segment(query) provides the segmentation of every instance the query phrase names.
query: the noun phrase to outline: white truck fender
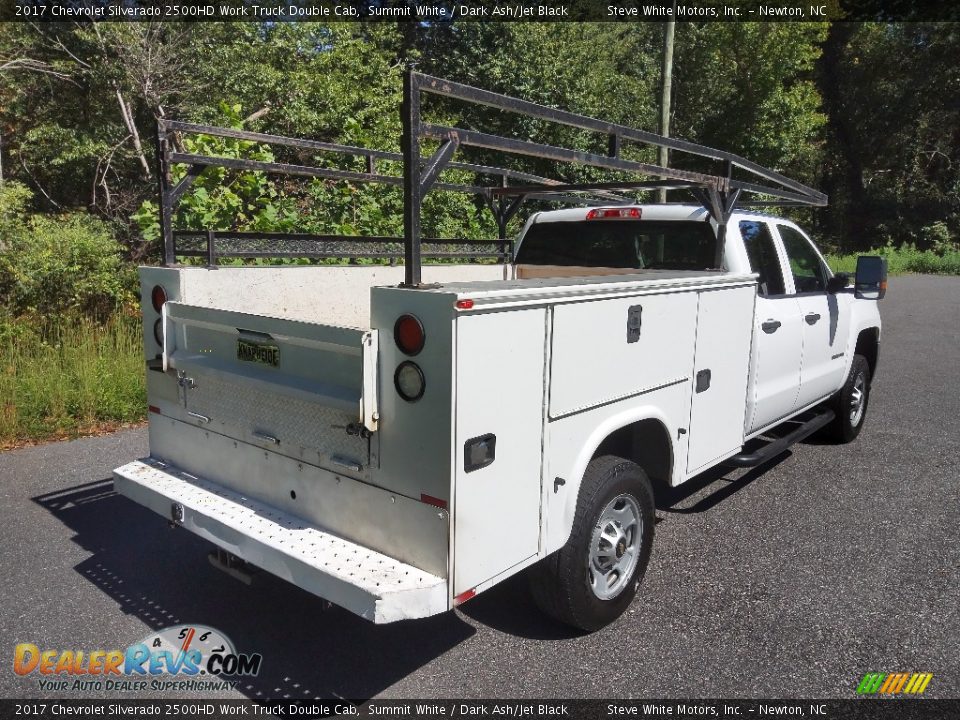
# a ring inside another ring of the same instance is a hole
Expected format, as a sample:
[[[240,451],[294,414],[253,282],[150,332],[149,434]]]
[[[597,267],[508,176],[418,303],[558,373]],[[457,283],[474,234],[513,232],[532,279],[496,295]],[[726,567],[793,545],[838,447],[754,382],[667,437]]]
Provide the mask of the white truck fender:
[[[580,446],[572,451],[572,455],[555,456],[556,463],[550,462],[546,485],[547,502],[544,517],[545,522],[544,555],[549,554],[561,548],[568,540],[573,526],[580,489],[587,466],[604,440],[618,430],[643,420],[653,420],[661,425],[669,445],[670,459],[669,477],[675,482],[673,476],[676,471],[675,454],[676,426],[659,407],[651,404],[622,410],[607,417],[595,425]],[[574,432],[566,433],[558,426],[558,431],[551,440],[551,447],[556,447],[557,440],[573,448]],[[555,489],[554,478],[561,478],[565,483]]]
[[[863,331],[876,329],[878,342],[881,334],[881,321],[876,301],[857,300],[851,303],[850,329],[848,337],[843,378],[845,383],[851,367],[859,336]]]

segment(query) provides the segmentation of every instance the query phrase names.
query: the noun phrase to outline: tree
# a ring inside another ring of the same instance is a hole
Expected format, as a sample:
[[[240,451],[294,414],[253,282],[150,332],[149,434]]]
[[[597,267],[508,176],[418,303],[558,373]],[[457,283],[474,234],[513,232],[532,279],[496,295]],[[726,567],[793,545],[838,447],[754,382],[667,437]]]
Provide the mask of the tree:
[[[844,249],[855,250],[912,241],[928,248],[960,235],[960,79],[956,72],[956,58],[960,53],[960,30],[952,23],[902,24],[869,23],[853,25],[836,23],[831,27],[819,73],[829,119],[829,150],[825,183],[832,196],[833,211],[828,217],[830,232],[843,239]]]

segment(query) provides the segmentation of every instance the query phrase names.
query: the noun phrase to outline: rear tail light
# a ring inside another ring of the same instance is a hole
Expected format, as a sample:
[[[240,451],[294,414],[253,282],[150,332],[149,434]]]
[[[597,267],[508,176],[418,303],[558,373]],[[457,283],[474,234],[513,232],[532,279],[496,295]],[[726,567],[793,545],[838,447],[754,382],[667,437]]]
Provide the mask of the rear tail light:
[[[641,219],[641,209],[634,207],[629,208],[596,208],[589,210],[586,216],[586,220],[605,219]]]
[[[423,396],[425,389],[425,379],[422,371],[419,366],[411,361],[405,361],[398,366],[394,377],[395,387],[399,395],[405,400],[409,402],[416,402]]]
[[[151,302],[155,311],[159,313],[167,300],[167,295],[165,289],[160,285],[155,285],[151,292]]]
[[[423,326],[419,319],[413,315],[405,314],[397,319],[394,328],[394,340],[399,349],[405,354],[412,356],[418,355],[425,345],[425,334]]]

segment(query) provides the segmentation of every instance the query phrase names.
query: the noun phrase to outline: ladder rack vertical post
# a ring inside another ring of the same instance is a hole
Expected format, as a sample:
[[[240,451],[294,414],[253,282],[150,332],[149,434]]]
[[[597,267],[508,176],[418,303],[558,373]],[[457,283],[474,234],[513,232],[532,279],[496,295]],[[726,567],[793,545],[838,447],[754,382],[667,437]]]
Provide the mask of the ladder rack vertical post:
[[[171,171],[170,165],[169,132],[165,121],[160,119],[157,126],[156,151],[158,170],[158,181],[160,212],[160,227],[163,249],[164,265],[169,266],[175,265],[176,261],[172,224]]]
[[[420,156],[420,93],[416,75],[410,68],[404,71],[402,116],[403,128],[402,146],[403,168],[404,208],[403,212],[404,238],[405,285],[409,287],[417,287],[421,282],[421,266],[420,221],[421,203]]]

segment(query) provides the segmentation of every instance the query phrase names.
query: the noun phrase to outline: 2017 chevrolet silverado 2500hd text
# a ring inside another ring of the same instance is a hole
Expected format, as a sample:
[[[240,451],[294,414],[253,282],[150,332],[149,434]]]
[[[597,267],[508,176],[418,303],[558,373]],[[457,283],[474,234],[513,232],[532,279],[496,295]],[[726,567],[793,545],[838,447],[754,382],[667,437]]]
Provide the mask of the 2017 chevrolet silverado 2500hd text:
[[[403,155],[166,121],[160,128],[162,222],[167,266],[141,268],[148,384],[150,456],[114,471],[118,491],[216,544],[221,562],[256,565],[377,623],[426,616],[448,610],[528,567],[533,593],[541,608],[565,623],[590,631],[617,619],[633,599],[653,548],[655,488],[677,485],[719,463],[758,465],[819,428],[846,443],[863,428],[881,339],[877,303],[886,288],[883,260],[861,257],[854,286],[832,274],[810,238],[792,221],[743,209],[742,192],[768,203],[824,205],[824,195],[736,156],[410,72],[405,77]],[[172,231],[172,206],[204,167],[217,166],[404,185],[404,239]],[[609,137],[607,154],[595,154],[425,123],[420,118],[420,93],[453,97],[600,133]],[[496,263],[422,265],[422,255],[471,259],[484,253],[455,240],[422,240],[419,231],[420,201],[431,188],[481,194],[495,214],[501,236],[483,248]],[[174,153],[169,139],[174,132],[199,132],[367,158],[366,173]],[[575,184],[450,159],[462,145],[573,162],[656,178]],[[216,266],[217,257],[396,255],[402,241],[404,265]],[[622,141],[662,145],[725,165],[720,176],[660,167],[622,158]],[[506,238],[506,224],[525,199],[578,205],[531,215],[514,245]],[[659,187],[692,192],[697,204],[639,204],[626,193]],[[437,180],[450,166],[499,179],[497,185],[457,185]],[[403,159],[404,178],[377,174],[376,159]],[[206,256],[208,267],[175,265],[177,256]],[[422,137],[441,141],[430,158],[419,157]],[[173,164],[190,166],[176,185],[172,180]]]

